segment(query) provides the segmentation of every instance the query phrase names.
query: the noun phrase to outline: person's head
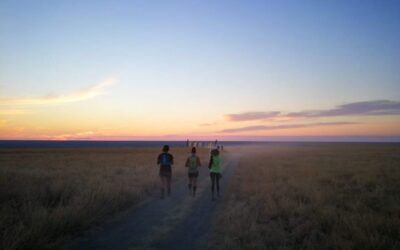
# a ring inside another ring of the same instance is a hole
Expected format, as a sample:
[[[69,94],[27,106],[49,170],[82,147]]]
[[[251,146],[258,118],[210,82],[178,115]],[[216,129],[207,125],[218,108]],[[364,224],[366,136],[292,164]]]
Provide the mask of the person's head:
[[[192,147],[191,151],[193,155],[194,154],[196,153],[196,147]]]
[[[166,153],[167,152],[169,151],[169,146],[168,145],[164,145],[162,151]]]

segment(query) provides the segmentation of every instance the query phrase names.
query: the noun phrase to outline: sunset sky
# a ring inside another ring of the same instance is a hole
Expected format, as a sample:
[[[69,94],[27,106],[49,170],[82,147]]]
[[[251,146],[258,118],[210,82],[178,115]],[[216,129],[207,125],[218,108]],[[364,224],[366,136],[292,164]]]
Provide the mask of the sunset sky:
[[[376,138],[400,141],[400,1],[268,1],[37,1],[1,0],[0,5],[0,139],[103,140],[177,140],[186,139],[255,140],[292,140],[310,138],[346,140]]]

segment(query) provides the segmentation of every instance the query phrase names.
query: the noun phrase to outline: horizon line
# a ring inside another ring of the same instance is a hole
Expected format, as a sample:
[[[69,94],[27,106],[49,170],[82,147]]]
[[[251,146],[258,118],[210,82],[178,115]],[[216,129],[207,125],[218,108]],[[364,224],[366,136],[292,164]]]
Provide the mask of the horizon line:
[[[65,140],[57,139],[1,139],[0,137],[0,142],[26,141],[29,142],[39,141],[54,142],[165,142],[186,142],[187,140],[191,141],[202,142],[212,142],[216,141],[223,142],[400,142],[400,135],[390,136],[382,136],[376,135],[378,136],[272,136],[268,137],[264,136],[259,138],[248,136],[251,138],[233,138],[229,139],[225,138],[203,139],[165,139],[167,138],[159,139],[144,138],[140,139],[97,139],[95,138],[91,139],[87,138],[79,139],[63,139]]]

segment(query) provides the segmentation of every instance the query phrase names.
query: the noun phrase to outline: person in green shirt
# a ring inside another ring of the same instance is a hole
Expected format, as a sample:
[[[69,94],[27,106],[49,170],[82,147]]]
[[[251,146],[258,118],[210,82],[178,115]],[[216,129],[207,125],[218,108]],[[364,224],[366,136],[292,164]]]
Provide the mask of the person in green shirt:
[[[190,193],[192,190],[192,195],[195,196],[197,185],[197,178],[199,174],[198,167],[202,167],[201,166],[200,158],[196,155],[196,149],[194,146],[191,150],[191,156],[188,157],[184,166],[188,168],[188,172],[189,182],[188,186]],[[192,189],[193,187],[193,191]]]
[[[214,149],[211,151],[211,155],[209,164],[210,176],[212,184],[211,191],[212,189],[212,199],[214,202],[215,198],[214,191],[216,185],[217,193],[218,198],[220,195],[219,190],[220,192],[219,181],[222,176],[221,174],[222,170],[221,165],[221,160],[218,149]]]

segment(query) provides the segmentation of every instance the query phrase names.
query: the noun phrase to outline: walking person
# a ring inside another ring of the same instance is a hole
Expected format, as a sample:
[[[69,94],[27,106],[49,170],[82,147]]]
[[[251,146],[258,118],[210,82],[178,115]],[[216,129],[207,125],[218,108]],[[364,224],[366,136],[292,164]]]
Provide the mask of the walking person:
[[[219,190],[220,192],[219,181],[222,176],[221,174],[222,170],[221,165],[221,160],[218,149],[214,149],[211,151],[211,155],[209,164],[210,176],[212,184],[211,191],[212,189],[212,201],[216,200],[215,199],[215,195],[214,191],[216,186],[217,193],[218,198],[220,195]]]
[[[164,199],[165,193],[165,189],[167,189],[167,195],[170,196],[171,190],[171,181],[172,173],[173,157],[174,156],[167,152],[169,152],[169,147],[168,145],[164,145],[162,150],[163,152],[158,156],[157,160],[157,164],[160,165],[159,173],[161,184],[161,199]]]
[[[188,157],[184,166],[188,168],[188,175],[189,181],[188,188],[190,193],[194,196],[195,196],[197,187],[197,180],[199,173],[198,168],[202,166],[201,165],[200,159],[196,154],[196,147],[193,147],[191,150],[191,156]]]

